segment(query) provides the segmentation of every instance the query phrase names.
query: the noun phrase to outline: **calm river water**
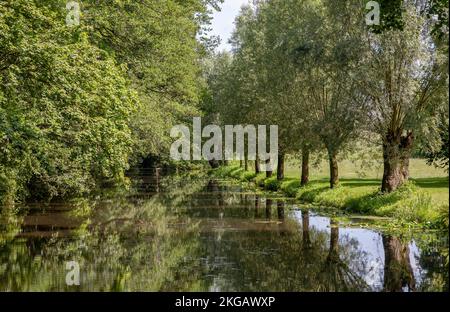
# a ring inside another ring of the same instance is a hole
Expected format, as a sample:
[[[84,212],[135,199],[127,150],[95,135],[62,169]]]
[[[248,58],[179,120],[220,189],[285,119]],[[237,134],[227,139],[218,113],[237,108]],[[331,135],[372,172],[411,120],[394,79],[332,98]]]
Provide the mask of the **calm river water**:
[[[444,291],[448,290],[448,245],[447,234],[423,233],[408,235],[394,235],[358,226],[365,219],[351,218],[344,223],[283,199],[269,198],[245,190],[231,182],[210,180],[206,178],[169,177],[156,182],[146,177],[136,190],[119,194],[112,192],[93,199],[51,204],[29,203],[18,216],[12,208],[4,208],[0,218],[0,291]],[[80,285],[67,285],[67,273],[76,273],[70,263],[79,266]]]

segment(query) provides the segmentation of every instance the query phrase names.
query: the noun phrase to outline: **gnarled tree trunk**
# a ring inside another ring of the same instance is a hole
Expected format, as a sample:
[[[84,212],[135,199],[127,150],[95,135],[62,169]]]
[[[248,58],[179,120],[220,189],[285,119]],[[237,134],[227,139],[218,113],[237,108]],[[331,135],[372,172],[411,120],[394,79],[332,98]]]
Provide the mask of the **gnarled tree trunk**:
[[[404,135],[397,133],[389,133],[385,138],[383,144],[383,154],[384,168],[382,184],[382,192],[387,193],[393,192],[397,189],[409,179],[409,161],[411,154],[414,140],[413,133],[410,131]]]
[[[304,186],[308,184],[309,182],[309,164],[310,152],[309,148],[305,147],[302,150],[302,158],[301,177],[301,186]]]

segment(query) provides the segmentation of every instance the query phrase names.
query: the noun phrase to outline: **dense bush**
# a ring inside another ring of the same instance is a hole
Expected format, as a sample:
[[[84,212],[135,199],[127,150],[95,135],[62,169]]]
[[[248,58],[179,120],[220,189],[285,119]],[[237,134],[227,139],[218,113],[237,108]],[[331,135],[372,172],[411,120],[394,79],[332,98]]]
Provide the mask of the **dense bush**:
[[[127,167],[131,141],[131,132],[128,126],[129,118],[137,103],[134,93],[129,88],[123,72],[105,52],[90,44],[84,34],[72,31],[63,24],[52,19],[52,12],[44,7],[38,7],[27,1],[15,1],[2,8],[0,47],[1,58],[0,79],[0,139],[2,143],[0,151],[0,196],[13,200],[16,195],[23,197],[29,191],[34,196],[59,196],[78,194],[88,191],[101,180],[121,180]]]

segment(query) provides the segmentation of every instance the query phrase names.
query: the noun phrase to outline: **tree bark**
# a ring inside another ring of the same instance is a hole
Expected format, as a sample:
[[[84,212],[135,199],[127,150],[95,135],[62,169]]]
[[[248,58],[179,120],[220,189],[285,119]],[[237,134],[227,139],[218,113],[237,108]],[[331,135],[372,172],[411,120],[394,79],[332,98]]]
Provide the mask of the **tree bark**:
[[[270,166],[270,159],[266,160],[266,177],[266,178],[270,178],[272,176],[273,172],[272,170],[268,170],[268,168],[267,167]],[[272,169],[271,167],[270,169]]]
[[[248,157],[247,153],[245,153],[244,158],[244,170],[247,171],[248,171]]]
[[[302,154],[301,181],[301,186],[304,186],[308,184],[309,182],[309,163],[310,153],[309,148],[305,147],[302,150]]]
[[[383,193],[389,193],[395,191],[409,179],[409,161],[413,145],[414,138],[412,132],[409,132],[405,135],[390,133],[386,137],[383,143],[383,157],[384,167],[382,183],[382,187],[381,189]]]
[[[393,292],[401,292],[405,286],[410,291],[415,291],[415,280],[410,261],[409,254],[409,247],[407,244],[403,244],[399,238],[386,235],[383,235],[382,240],[385,253],[384,283],[384,291]]]
[[[332,189],[336,187],[339,182],[338,164],[337,159],[337,154],[334,150],[330,149],[328,149],[329,162],[330,174],[330,188]]]
[[[258,156],[256,156],[255,165],[255,173],[258,174],[260,173],[260,165]]]
[[[284,170],[285,160],[285,156],[284,152],[279,152],[278,158],[277,171],[277,180],[280,181],[284,179]]]

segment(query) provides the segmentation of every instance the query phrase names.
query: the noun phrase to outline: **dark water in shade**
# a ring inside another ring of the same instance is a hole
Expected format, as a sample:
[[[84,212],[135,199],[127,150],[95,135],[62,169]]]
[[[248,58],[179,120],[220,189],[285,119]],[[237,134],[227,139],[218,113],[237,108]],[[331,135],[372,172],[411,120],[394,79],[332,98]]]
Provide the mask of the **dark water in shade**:
[[[145,177],[136,192],[108,195],[108,199],[86,200],[49,205],[29,204],[25,215],[17,216],[11,209],[3,208],[0,220],[0,291],[448,291],[448,246],[447,233],[419,233],[401,237],[358,227],[359,219],[352,219],[344,224],[284,200],[263,197],[225,181],[211,181],[205,178],[192,179],[176,177],[155,180]],[[80,286],[66,285],[66,264],[75,260],[80,266]]]

